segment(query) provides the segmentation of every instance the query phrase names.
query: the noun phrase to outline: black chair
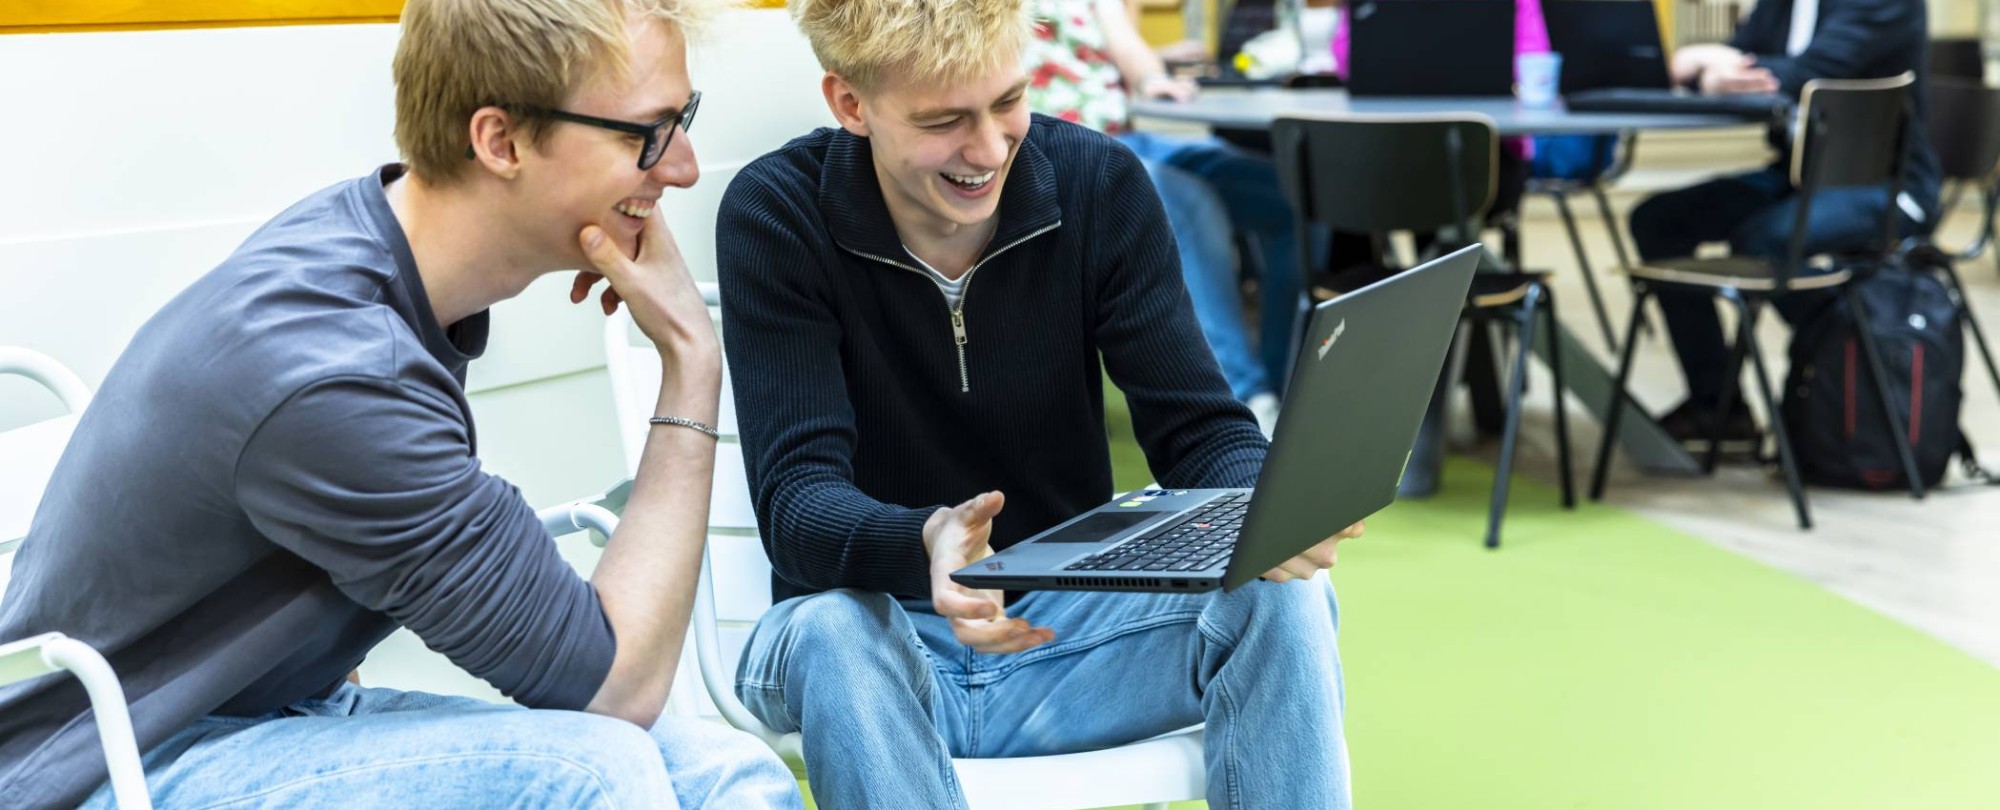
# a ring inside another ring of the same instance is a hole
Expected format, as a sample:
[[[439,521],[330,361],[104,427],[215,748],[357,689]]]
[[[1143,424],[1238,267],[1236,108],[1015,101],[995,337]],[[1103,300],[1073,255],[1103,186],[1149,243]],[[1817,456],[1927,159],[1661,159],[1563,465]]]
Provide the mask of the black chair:
[[[1944,255],[1905,264],[1940,268],[1959,299],[1961,315],[1996,389],[2000,391],[2000,373],[1952,262],[1976,259],[1991,247],[1995,239],[1996,217],[2000,215],[2000,90],[1973,80],[1932,77],[1930,84],[1928,133],[1940,161],[1943,179],[1958,189],[1977,188],[1982,201],[1981,228],[1974,241],[1954,252],[1921,239],[1905,247],[1906,251],[1935,250]],[[1941,211],[1949,211],[1956,207],[1954,198],[1941,206]],[[1996,264],[2000,264],[2000,251],[1995,251]]]
[[[1897,217],[1904,146],[1912,116],[1910,93],[1912,74],[1887,79],[1810,81],[1804,88],[1796,120],[1790,180],[1799,191],[1796,218],[1786,259],[1775,263],[1756,257],[1690,258],[1659,261],[1631,268],[1635,298],[1616,378],[1613,405],[1607,417],[1589,497],[1601,500],[1622,411],[1631,401],[1628,387],[1641,308],[1660,288],[1705,291],[1734,304],[1740,314],[1724,398],[1714,423],[1718,431],[1703,461],[1703,472],[1713,472],[1722,443],[1719,433],[1735,404],[1745,357],[1752,359],[1761,396],[1776,440],[1780,463],[1801,529],[1812,525],[1802,483],[1755,333],[1756,322],[1769,301],[1794,292],[1841,289],[1858,322],[1866,322],[1864,305],[1848,283],[1857,271],[1866,272],[1886,260],[1897,243]],[[1820,188],[1884,187],[1886,194],[1880,241],[1866,256],[1847,256],[1844,263],[1826,272],[1804,275],[1806,228],[1812,203]],[[1870,330],[1859,329],[1858,334],[1868,378],[1881,402],[1882,427],[1892,439],[1914,497],[1923,498],[1923,483],[1906,437],[1897,426],[1907,422],[1888,392],[1880,353]]]
[[[1965,189],[1976,189],[1982,195],[1983,219],[1976,239],[1953,255],[1960,260],[1976,259],[1995,240],[1996,206],[2000,206],[2000,89],[1990,88],[1978,81],[1952,78],[1934,78],[1930,81],[1927,129],[1932,144],[1939,158],[1943,182],[1954,187],[1940,207],[1942,211],[1953,210]]]
[[[1283,189],[1294,208],[1301,240],[1315,222],[1348,232],[1378,234],[1398,231],[1439,232],[1430,255],[1440,255],[1473,241],[1480,217],[1494,197],[1497,136],[1492,121],[1482,115],[1424,117],[1356,116],[1333,119],[1280,118],[1272,126],[1274,157]],[[1497,548],[1510,482],[1528,366],[1538,327],[1547,328],[1556,388],[1556,433],[1564,508],[1573,508],[1574,498],[1554,305],[1546,284],[1538,275],[1515,272],[1483,272],[1476,276],[1461,318],[1458,339],[1497,320],[1513,324],[1518,338],[1485,545]],[[1300,273],[1310,273],[1310,260],[1302,255]],[[1438,398],[1450,389],[1441,383]]]
[[[1607,347],[1614,352],[1618,351],[1615,332],[1604,304],[1569,201],[1571,195],[1585,193],[1593,197],[1604,225],[1612,240],[1619,268],[1624,270],[1634,264],[1607,197],[1605,186],[1629,170],[1636,147],[1636,137],[1629,133],[1619,136],[1594,136],[1604,138],[1616,138],[1615,157],[1603,171],[1587,178],[1548,177],[1530,176],[1526,188],[1527,193],[1547,195],[1556,206],[1590,297],[1594,313]]]

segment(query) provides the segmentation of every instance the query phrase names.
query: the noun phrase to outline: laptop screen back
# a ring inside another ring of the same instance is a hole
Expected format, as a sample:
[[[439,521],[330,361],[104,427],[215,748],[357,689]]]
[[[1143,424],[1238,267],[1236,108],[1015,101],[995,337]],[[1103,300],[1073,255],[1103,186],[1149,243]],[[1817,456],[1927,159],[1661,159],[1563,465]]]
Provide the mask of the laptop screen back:
[[[1479,261],[1479,247],[1474,245],[1316,307],[1298,358],[1281,417],[1224,581],[1232,589],[1392,502],[1419,427],[1444,364],[1466,294]]]
[[[1559,88],[1563,94],[1609,88],[1669,89],[1671,81],[1653,4],[1640,0],[1550,0],[1542,5],[1552,48],[1563,56]]]
[[[1356,97],[1415,96],[1495,97],[1512,95],[1515,3],[1510,0],[1360,0],[1352,3],[1348,75],[1349,92]]]

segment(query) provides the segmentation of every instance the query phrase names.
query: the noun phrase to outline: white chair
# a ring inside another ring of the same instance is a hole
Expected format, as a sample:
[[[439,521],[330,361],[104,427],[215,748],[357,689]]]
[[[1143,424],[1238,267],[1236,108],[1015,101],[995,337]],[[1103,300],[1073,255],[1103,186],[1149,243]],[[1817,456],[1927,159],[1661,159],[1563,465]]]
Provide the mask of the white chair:
[[[761,724],[734,696],[735,667],[756,620],[770,607],[770,566],[760,543],[740,445],[731,386],[725,369],[718,428],[722,435],[717,454],[708,541],[692,617],[695,663],[707,701],[677,693],[677,708],[698,703],[702,714],[717,714],[732,726],[760,737],[798,773],[804,774],[801,735],[777,733]],[[955,759],[953,763],[969,805],[976,810],[1063,810],[1137,804],[1163,810],[1168,802],[1203,798],[1206,786],[1200,726],[1108,750],[1063,755],[1004,759]],[[628,470],[635,470],[659,386],[657,354],[634,331],[623,309],[606,324],[605,349]],[[702,285],[712,316],[719,318],[715,287]]]
[[[91,396],[81,379],[47,356],[23,349],[0,346],[0,375],[13,374],[33,379],[52,391],[68,409],[68,414],[0,433],[0,571],[5,571],[19,542],[24,538],[56,464]],[[94,713],[116,803],[121,810],[148,810],[152,807],[122,687],[113,669],[100,654],[84,643],[53,631],[0,645],[0,687],[66,670],[82,683]]]
[[[86,385],[74,374],[46,355],[20,348],[0,347],[0,375],[18,375],[34,381],[49,389],[66,408],[67,414],[0,433],[0,500],[0,555],[10,556],[13,549],[26,534],[32,517],[57,462],[91,396]]]

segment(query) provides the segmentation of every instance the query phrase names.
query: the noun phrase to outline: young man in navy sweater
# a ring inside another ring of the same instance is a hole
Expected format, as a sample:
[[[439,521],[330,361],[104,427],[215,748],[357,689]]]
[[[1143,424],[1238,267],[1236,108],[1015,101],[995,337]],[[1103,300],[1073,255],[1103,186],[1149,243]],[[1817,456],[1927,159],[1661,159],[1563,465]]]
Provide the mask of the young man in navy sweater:
[[[809,133],[746,167],[724,196],[717,234],[726,351],[733,370],[748,472],[780,602],[759,623],[739,670],[738,695],[768,726],[802,733],[813,793],[826,808],[964,808],[950,758],[1046,755],[1110,747],[1205,722],[1209,799],[1213,808],[1349,806],[1334,592],[1313,575],[1332,566],[1341,532],[1234,593],[1194,595],[1031,593],[1014,600],[952,584],[948,573],[1107,500],[1112,484],[1100,383],[1105,370],[1131,402],[1138,438],[1161,485],[1175,488],[1251,486],[1268,449],[1249,412],[1234,399],[1202,337],[1179,273],[1171,230],[1141,163],[1125,148],[1095,131],[1028,113],[1020,57],[1029,25],[1019,1],[808,0],[793,10],[826,70],[822,90],[840,126]]]

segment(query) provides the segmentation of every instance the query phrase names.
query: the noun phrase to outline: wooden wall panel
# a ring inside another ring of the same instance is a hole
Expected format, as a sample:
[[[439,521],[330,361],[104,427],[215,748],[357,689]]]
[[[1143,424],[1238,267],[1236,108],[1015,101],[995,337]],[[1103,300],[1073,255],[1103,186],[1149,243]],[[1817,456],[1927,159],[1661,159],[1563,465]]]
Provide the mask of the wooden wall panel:
[[[0,11],[0,33],[19,33],[248,26],[263,25],[360,23],[394,22],[401,9],[404,0],[89,0],[9,0]]]

